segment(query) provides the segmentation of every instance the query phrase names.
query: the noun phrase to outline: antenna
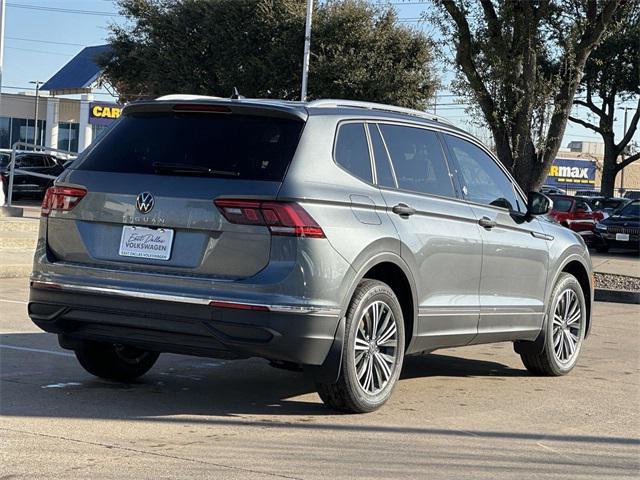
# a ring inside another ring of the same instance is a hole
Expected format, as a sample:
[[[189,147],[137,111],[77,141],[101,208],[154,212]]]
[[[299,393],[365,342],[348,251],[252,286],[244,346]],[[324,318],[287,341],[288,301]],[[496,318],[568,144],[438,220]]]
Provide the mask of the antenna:
[[[232,99],[245,99],[245,97],[240,94],[236,86],[235,88],[234,86],[233,91],[230,97]]]

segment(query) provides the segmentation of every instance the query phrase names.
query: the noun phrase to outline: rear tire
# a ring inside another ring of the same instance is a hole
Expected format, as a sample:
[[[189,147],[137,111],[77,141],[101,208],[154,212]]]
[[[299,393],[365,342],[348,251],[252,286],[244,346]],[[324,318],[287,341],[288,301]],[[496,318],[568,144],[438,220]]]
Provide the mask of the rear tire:
[[[562,272],[552,293],[550,303],[547,308],[547,317],[544,347],[541,353],[522,353],[521,358],[527,370],[536,375],[553,376],[559,376],[567,374],[574,368],[580,353],[586,330],[586,301],[581,287],[575,276]]]
[[[119,381],[131,381],[147,373],[158,359],[159,353],[142,350],[135,347],[96,342],[87,342],[75,351],[76,358],[84,369],[91,374],[104,379]]]
[[[365,279],[357,287],[350,303],[346,318],[342,362],[337,384],[317,383],[317,390],[324,403],[337,410],[355,413],[370,412],[379,408],[388,400],[399,377],[403,362],[405,341],[404,324],[401,307],[395,294],[389,286],[380,281]]]

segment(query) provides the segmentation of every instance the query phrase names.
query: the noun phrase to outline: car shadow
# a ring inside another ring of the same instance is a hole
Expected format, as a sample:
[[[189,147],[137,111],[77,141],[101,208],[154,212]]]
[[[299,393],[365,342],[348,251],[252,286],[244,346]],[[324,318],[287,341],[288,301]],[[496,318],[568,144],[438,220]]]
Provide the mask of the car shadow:
[[[120,419],[136,419],[185,415],[201,416],[284,415],[335,415],[336,412],[324,406],[317,396],[298,398],[315,391],[313,381],[302,373],[273,368],[265,360],[255,359],[232,361],[164,354],[148,374],[133,383],[119,383],[98,379],[85,372],[68,352],[59,349],[50,335],[33,333],[3,334],[0,346],[2,387],[0,391],[0,415],[34,417],[43,416]],[[464,358],[441,354],[406,357],[400,381],[415,378],[484,376],[503,377],[528,376],[526,370],[514,369],[494,361]]]

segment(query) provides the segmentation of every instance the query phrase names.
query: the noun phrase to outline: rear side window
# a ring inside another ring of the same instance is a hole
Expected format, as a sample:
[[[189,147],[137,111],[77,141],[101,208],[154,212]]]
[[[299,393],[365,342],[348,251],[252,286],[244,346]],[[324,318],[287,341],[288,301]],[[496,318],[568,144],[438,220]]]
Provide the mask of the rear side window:
[[[81,170],[145,174],[160,174],[221,177],[233,179],[281,181],[295,152],[303,125],[302,121],[262,116],[225,114],[168,113],[132,114],[122,117],[96,144],[84,157],[77,167]]]
[[[375,163],[378,185],[391,188],[395,188],[396,186],[388,156],[379,131],[377,125],[370,124],[369,129]]]
[[[552,198],[553,202],[553,210],[560,212],[568,212],[571,210],[573,203],[572,201],[568,199],[556,198]]]
[[[16,157],[16,167],[31,167],[33,168],[50,166],[48,161],[46,157],[42,155],[31,155],[27,154],[25,155],[21,155]]]
[[[369,154],[369,149],[363,123],[347,123],[340,126],[338,132],[335,149],[335,161],[353,175],[371,184],[372,180],[371,162]]]
[[[391,157],[399,189],[450,197],[455,197],[453,186],[441,145],[436,133],[425,129],[396,125],[380,124],[380,128]]]
[[[450,135],[445,135],[446,140],[458,164],[464,185],[463,190],[466,198],[473,202],[504,208],[515,211],[523,211],[524,206],[515,192],[514,187],[509,178],[489,155],[481,149],[469,142]]]

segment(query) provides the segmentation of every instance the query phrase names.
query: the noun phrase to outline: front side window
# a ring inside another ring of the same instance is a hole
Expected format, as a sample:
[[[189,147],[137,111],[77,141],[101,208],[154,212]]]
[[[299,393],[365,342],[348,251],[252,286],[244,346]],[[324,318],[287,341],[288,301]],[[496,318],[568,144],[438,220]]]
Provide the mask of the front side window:
[[[348,123],[340,126],[336,143],[335,152],[335,161],[353,175],[367,182],[372,183],[372,177],[371,162],[368,144],[365,131],[365,127],[363,123]]]
[[[587,202],[582,200],[577,200],[576,203],[575,207],[576,211],[581,210],[585,212],[590,213],[592,210]]]
[[[508,177],[490,156],[481,149],[469,142],[450,135],[445,135],[447,143],[458,164],[463,183],[463,191],[467,199],[473,202],[507,209],[520,212],[524,211],[524,203],[515,192],[513,184]]]
[[[380,124],[380,129],[388,149],[396,176],[398,188],[411,191],[442,196],[455,197],[455,194],[445,157],[439,140],[436,133],[425,129],[400,125]]]

